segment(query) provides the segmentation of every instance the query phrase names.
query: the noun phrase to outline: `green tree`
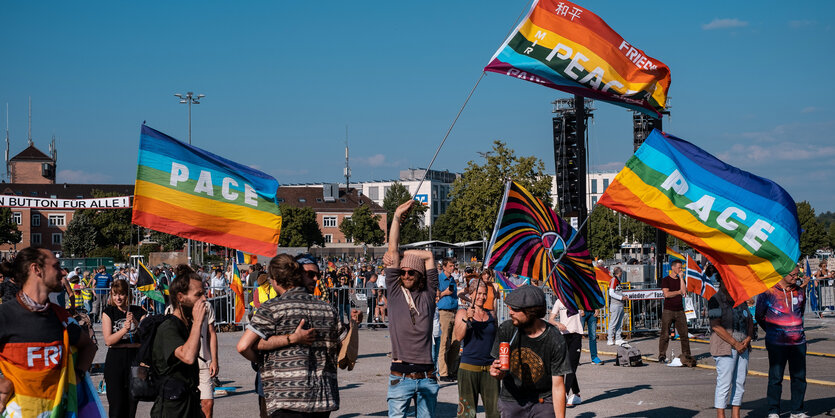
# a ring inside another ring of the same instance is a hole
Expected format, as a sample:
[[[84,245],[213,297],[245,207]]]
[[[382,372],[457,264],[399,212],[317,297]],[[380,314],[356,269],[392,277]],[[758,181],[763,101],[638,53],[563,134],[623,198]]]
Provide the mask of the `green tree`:
[[[154,230],[151,230],[149,238],[159,244],[161,250],[166,252],[183,250],[187,240],[178,236],[165,233]]]
[[[827,241],[826,232],[824,228],[817,220],[814,209],[807,201],[797,202],[797,213],[801,229],[800,243],[801,257],[809,256],[813,256],[817,250],[827,245]]]
[[[385,232],[379,227],[380,215],[373,215],[367,205],[361,205],[354,210],[351,218],[344,219],[339,227],[340,231],[348,238],[352,239],[355,245],[366,244],[375,245],[382,245],[385,241]]]
[[[17,223],[13,219],[13,215],[11,209],[7,207],[2,207],[0,210],[0,244],[15,244],[20,242],[22,238],[22,232],[19,231]]]
[[[829,226],[828,232],[829,244],[830,248],[835,249],[835,222],[831,222]]]
[[[478,240],[491,236],[505,188],[505,183],[509,180],[518,182],[536,197],[542,200],[545,204],[550,205],[551,176],[546,175],[544,162],[534,156],[524,157],[519,156],[502,141],[495,140],[491,151],[482,154],[485,160],[482,165],[470,160],[462,176],[454,182],[450,194],[452,199],[447,211],[447,215],[443,221],[439,218],[441,225],[440,235],[453,242],[468,240]]]
[[[618,234],[618,214],[606,207],[601,206],[594,209],[588,222],[588,230],[590,245],[589,251],[592,257],[597,257],[601,259],[611,259],[620,248],[620,246],[623,241],[623,237]]]
[[[76,211],[76,215],[69,223],[63,240],[62,247],[63,252],[74,257],[87,257],[96,247],[95,236],[96,238],[96,230],[91,221],[89,216],[83,215],[78,216]]]
[[[427,228],[423,227],[423,220],[427,207],[422,205],[415,205],[406,217],[405,221],[401,224],[400,239],[400,244],[404,244],[426,240],[428,236],[428,232]],[[394,182],[384,196],[383,207],[387,213],[387,232],[390,227],[396,208],[403,203],[413,198],[407,188],[399,182]]]
[[[119,248],[122,246],[130,244],[134,231],[131,221],[132,213],[131,209],[83,209],[75,211],[74,218],[78,216],[85,216],[89,217],[89,221],[96,230],[95,239],[96,248],[114,247]],[[94,198],[114,197],[120,195],[116,192],[106,193],[95,189],[92,194]]]
[[[324,246],[324,237],[319,227],[315,211],[308,207],[299,208],[293,207],[285,207],[281,209],[282,219],[282,228],[280,237],[279,246],[284,247],[304,247],[309,248],[314,245]]]

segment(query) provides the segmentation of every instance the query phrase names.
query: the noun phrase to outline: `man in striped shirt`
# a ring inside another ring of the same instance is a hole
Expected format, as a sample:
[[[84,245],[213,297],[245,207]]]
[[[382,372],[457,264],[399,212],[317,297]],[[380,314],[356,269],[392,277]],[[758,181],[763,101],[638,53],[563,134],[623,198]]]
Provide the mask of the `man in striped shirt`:
[[[339,326],[334,308],[330,305],[317,299],[306,290],[302,276],[304,271],[300,264],[287,254],[279,254],[270,261],[268,268],[270,283],[279,295],[263,303],[253,317],[237,346],[239,352],[248,359],[259,364],[260,373],[267,414],[274,417],[293,416],[326,417],[339,408],[339,398],[337,380],[337,357],[339,349]]]

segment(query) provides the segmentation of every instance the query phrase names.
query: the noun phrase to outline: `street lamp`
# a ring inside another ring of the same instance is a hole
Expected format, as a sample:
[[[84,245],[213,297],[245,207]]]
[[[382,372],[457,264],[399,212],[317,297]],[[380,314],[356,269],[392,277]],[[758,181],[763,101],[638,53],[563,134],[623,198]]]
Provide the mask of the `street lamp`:
[[[188,144],[191,145],[191,104],[200,104],[200,100],[206,95],[200,94],[195,96],[193,92],[188,92],[184,95],[182,94],[174,94],[174,96],[180,98],[179,103],[184,104],[188,104]],[[192,259],[191,254],[191,239],[188,239],[187,244],[188,252],[188,262],[190,266]]]
[[[199,94],[195,96],[193,92],[187,92],[185,95],[181,94],[175,94],[174,96],[180,99],[179,103],[184,104],[188,104],[188,142],[191,146],[191,104],[200,104],[199,100],[206,96],[202,94]]]

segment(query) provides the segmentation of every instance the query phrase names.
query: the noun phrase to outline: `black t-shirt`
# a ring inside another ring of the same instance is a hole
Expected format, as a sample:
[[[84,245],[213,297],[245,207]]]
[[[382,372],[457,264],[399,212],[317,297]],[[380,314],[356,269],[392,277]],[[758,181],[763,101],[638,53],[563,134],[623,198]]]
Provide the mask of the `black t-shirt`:
[[[683,311],[683,303],[681,295],[677,295],[670,298],[665,298],[663,309],[673,311]],[[681,281],[678,277],[674,278],[670,276],[665,276],[661,282],[661,287],[674,292],[681,290]]]
[[[199,366],[197,360],[191,365],[182,362],[175,356],[174,351],[179,347],[184,345],[189,335],[189,329],[182,321],[172,315],[160,324],[158,328],[154,339],[152,351],[152,360],[153,366],[160,375],[176,378],[182,382],[187,383],[190,388],[196,387],[198,383]]]
[[[337,303],[343,305],[350,305],[349,293],[350,289],[348,286],[341,286],[334,288],[334,298],[336,298]]]
[[[19,288],[11,279],[7,278],[0,284],[0,299],[4,303],[14,300],[19,290]]]
[[[136,333],[138,330],[138,326],[137,324],[147,312],[142,307],[134,305],[129,305],[129,311],[132,312],[137,323],[134,323],[129,331],[121,339],[118,344],[122,344],[139,343]],[[120,309],[112,305],[107,305],[102,312],[111,319],[112,327],[111,332],[115,333],[121,330],[126,318],[126,313],[121,311]]]
[[[7,343],[48,343],[57,341],[62,342],[64,327],[52,307],[43,313],[29,311],[16,300],[0,304],[0,353]],[[81,333],[81,329],[76,322],[71,322],[67,326],[69,341],[70,345],[77,345]]]
[[[506,320],[499,326],[498,337],[495,341],[491,354],[495,358],[499,357],[499,342],[510,342],[516,333],[514,341],[510,345],[510,372],[503,378],[500,399],[508,401],[532,402],[551,397],[552,391],[552,376],[563,376],[571,373],[571,368],[568,360],[566,344],[563,336],[553,325],[546,323],[546,328],[541,335],[535,338],[527,337],[522,330],[517,331],[511,320]]]

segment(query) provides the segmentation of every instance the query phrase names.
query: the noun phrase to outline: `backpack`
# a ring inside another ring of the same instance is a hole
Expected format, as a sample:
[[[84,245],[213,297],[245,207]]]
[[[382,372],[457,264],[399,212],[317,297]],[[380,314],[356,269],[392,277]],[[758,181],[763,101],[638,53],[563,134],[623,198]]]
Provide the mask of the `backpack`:
[[[633,347],[623,346],[618,346],[617,356],[614,364],[617,366],[638,367],[643,365],[641,353],[639,349]]]
[[[152,355],[154,340],[158,327],[167,319],[173,315],[166,315],[159,314],[155,315],[150,315],[143,319],[139,326],[138,335],[141,344],[133,364],[130,369],[129,388],[130,394],[135,400],[151,402],[156,400],[163,379],[158,374],[152,365]]]

